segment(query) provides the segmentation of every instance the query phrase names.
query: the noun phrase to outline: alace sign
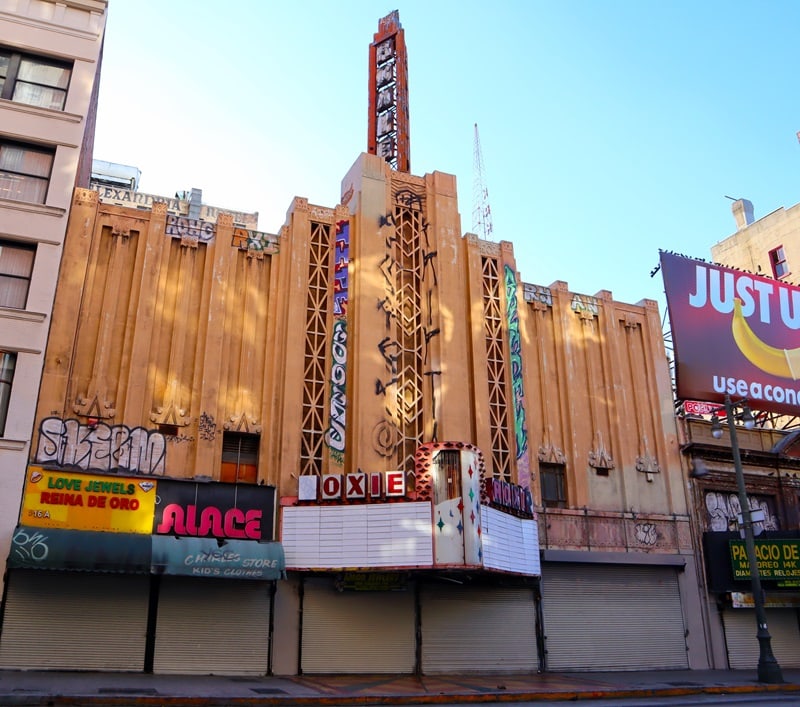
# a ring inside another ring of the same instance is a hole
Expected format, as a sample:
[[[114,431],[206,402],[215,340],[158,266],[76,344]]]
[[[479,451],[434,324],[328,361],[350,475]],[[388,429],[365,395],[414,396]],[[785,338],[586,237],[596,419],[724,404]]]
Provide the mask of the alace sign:
[[[153,534],[186,537],[268,541],[273,539],[273,521],[275,489],[271,487],[242,484],[215,484],[163,479],[158,482],[158,501],[155,508],[153,523]]]

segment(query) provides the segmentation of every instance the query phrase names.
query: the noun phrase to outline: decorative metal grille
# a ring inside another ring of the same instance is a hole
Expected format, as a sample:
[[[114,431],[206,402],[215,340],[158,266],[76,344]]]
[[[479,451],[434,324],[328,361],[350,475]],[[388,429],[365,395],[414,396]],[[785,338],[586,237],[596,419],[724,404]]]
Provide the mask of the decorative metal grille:
[[[396,454],[397,467],[413,475],[415,450],[423,441],[424,423],[423,408],[424,362],[423,291],[424,248],[422,242],[427,224],[421,211],[396,205],[394,213],[395,225],[394,259],[395,263],[394,293],[397,306],[395,314],[395,334],[397,346],[397,378],[394,403],[394,420],[399,432]]]
[[[312,222],[311,227],[306,304],[303,392],[301,418],[302,432],[300,458],[300,474],[321,476],[324,444],[325,424],[326,362],[328,357],[327,349],[330,338],[328,329],[329,301],[332,288],[330,281],[331,273],[331,225]]]
[[[489,391],[489,414],[492,472],[494,477],[511,482],[511,459],[509,437],[510,428],[508,411],[513,409],[513,403],[509,406],[507,377],[501,293],[503,282],[500,276],[498,262],[495,258],[482,257],[482,279],[484,322],[484,332],[487,360],[487,375]]]

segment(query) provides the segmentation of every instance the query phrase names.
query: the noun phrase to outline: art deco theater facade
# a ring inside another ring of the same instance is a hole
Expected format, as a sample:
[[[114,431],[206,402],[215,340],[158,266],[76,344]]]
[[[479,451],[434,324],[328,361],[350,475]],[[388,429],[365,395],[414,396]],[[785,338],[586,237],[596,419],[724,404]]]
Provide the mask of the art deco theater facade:
[[[11,553],[0,654],[2,666],[242,674],[456,672],[462,670],[531,672],[542,669],[705,667],[696,569],[658,310],[653,301],[622,305],[604,290],[593,297],[571,293],[563,281],[544,287],[521,282],[510,241],[492,242],[462,232],[454,176],[439,172],[416,176],[391,162],[403,153],[402,34],[390,15],[372,45],[376,89],[396,92],[375,104],[374,139],[342,180],[340,203],[328,208],[295,197],[283,227],[274,235],[259,232],[242,216],[120,190],[75,190],[22,507]]]

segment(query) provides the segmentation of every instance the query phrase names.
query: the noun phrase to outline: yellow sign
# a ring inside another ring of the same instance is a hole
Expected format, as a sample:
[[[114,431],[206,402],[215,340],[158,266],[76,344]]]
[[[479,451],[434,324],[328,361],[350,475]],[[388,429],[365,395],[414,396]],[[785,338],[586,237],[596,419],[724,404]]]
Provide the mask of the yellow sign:
[[[156,495],[156,481],[149,478],[137,478],[83,474],[79,472],[49,470],[36,466],[29,466],[26,481],[20,519],[22,525],[56,528],[151,534],[152,530]]]
[[[800,541],[793,539],[779,539],[761,540],[754,540],[756,557],[760,578],[765,579],[789,582],[800,580]],[[733,573],[736,579],[748,579],[750,575],[750,566],[744,541],[732,540],[730,546]]]

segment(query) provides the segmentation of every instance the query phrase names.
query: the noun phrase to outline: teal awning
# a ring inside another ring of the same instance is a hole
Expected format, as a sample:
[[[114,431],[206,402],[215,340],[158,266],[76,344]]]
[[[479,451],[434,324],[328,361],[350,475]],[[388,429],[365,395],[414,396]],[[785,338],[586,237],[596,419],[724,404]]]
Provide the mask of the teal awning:
[[[24,568],[135,573],[149,573],[151,566],[151,536],[142,534],[101,532],[18,526],[13,536],[7,565],[12,568]]]
[[[152,540],[152,573],[157,574],[178,575],[217,578],[265,580],[274,580],[285,577],[285,559],[282,545],[277,542],[261,542],[241,540],[187,537],[159,536],[153,535]]]
[[[285,559],[281,543],[208,538],[161,536],[140,534],[72,530],[18,526],[13,535],[7,566],[14,568],[179,575],[214,578],[272,580],[285,578]]]

